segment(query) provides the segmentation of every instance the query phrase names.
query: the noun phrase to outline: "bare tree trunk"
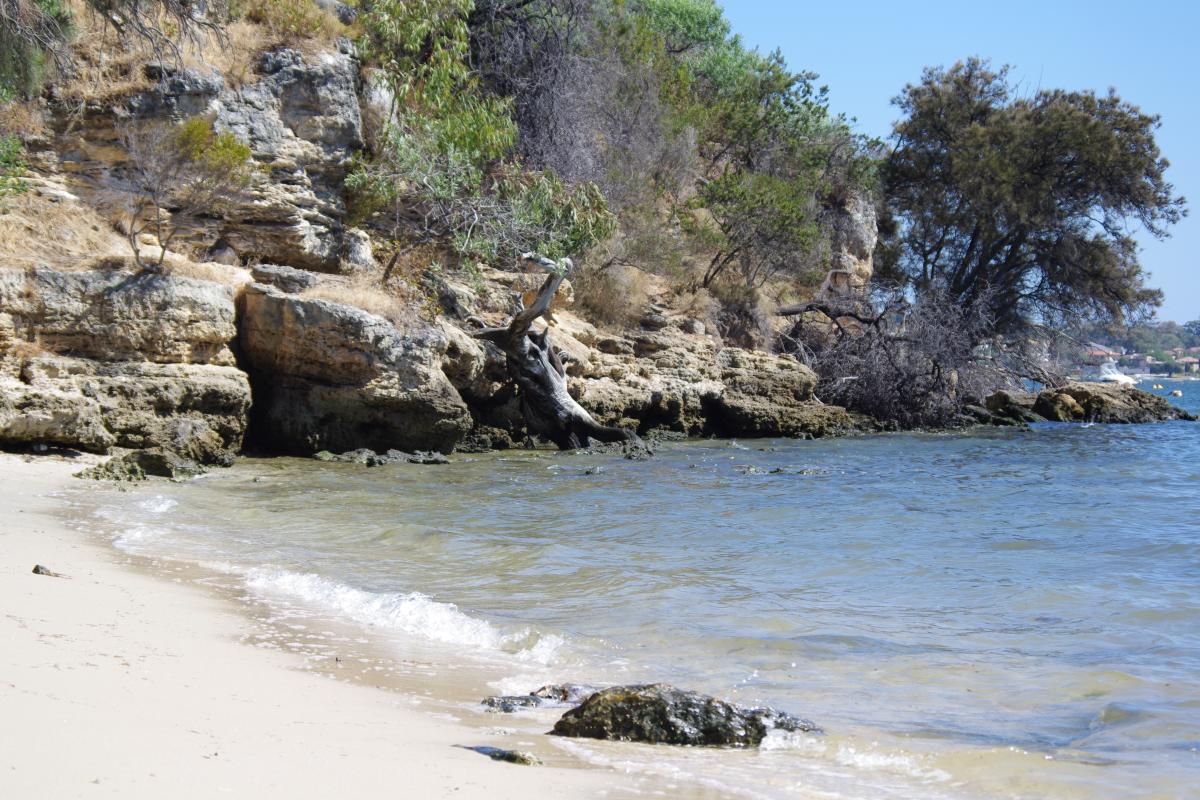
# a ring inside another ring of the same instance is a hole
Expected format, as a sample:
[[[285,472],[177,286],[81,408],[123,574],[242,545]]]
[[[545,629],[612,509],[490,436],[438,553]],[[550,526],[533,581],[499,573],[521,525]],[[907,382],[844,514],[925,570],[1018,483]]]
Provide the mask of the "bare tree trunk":
[[[549,273],[534,301],[513,317],[507,327],[485,329],[474,333],[475,337],[496,343],[505,352],[507,371],[518,388],[523,416],[530,433],[544,436],[562,449],[574,449],[587,446],[589,438],[604,442],[628,441],[637,437],[632,431],[601,425],[569,395],[564,368],[551,344],[549,328],[540,334],[529,331],[532,323],[547,312],[556,292],[572,265],[568,258],[561,264],[528,252],[524,257],[544,267]]]

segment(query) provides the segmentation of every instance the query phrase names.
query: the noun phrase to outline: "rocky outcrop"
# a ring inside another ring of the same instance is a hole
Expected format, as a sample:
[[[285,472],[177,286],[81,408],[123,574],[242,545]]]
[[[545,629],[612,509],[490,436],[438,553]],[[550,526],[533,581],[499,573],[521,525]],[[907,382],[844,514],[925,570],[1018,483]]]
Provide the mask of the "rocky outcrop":
[[[1019,425],[1043,420],[1033,409],[1036,397],[1033,393],[999,390],[988,396],[985,401],[986,411],[990,416],[980,415],[978,421],[988,423],[1006,425]]]
[[[1024,392],[996,391],[984,401],[991,418],[985,421],[995,424],[1018,424],[1049,421],[1064,422],[1141,423],[1175,420],[1192,420],[1195,416],[1170,404],[1166,399],[1131,386],[1093,382],[1071,382],[1061,387],[1047,388],[1036,394]]]
[[[179,277],[112,271],[61,272],[43,268],[23,270],[0,269],[0,345],[7,339],[34,342],[48,351],[104,361],[132,360],[159,363],[233,365],[235,361],[230,346],[236,335],[233,290],[219,284]]]
[[[327,272],[338,271],[344,261],[349,269],[371,265],[370,245],[364,233],[344,227],[345,207],[340,186],[355,153],[364,147],[362,120],[358,100],[358,64],[352,45],[345,41],[336,52],[327,52],[307,58],[296,50],[286,48],[264,54],[256,67],[256,81],[236,90],[226,89],[213,98],[211,107],[217,129],[229,131],[250,145],[255,158],[269,172],[269,179],[257,186],[251,203],[232,216],[220,233],[220,239],[240,254],[275,263]]]
[[[31,391],[46,392],[49,397],[73,397],[82,413],[101,422],[108,445],[134,449],[161,448],[206,465],[230,463],[241,449],[250,403],[250,388],[245,374],[236,368],[213,365],[158,364],[133,362],[110,363],[59,357],[45,357],[29,360],[21,371],[21,380]],[[78,446],[99,450],[94,444],[81,439]]]
[[[170,276],[104,272],[64,273],[46,269],[20,270],[0,270],[0,444],[11,446],[44,443],[106,453],[111,447],[160,448],[201,464],[226,464],[241,449],[251,399],[247,377],[235,367],[231,348],[235,335],[233,290],[218,284]]]
[[[133,362],[110,363],[61,357],[37,357],[26,362],[17,376],[0,375],[0,444],[13,446],[40,443],[61,445],[102,453],[113,447],[165,449],[204,465],[228,465],[241,449],[250,402],[250,389],[245,374],[236,368],[210,365],[167,365]]]
[[[1163,398],[1133,387],[1114,384],[1083,382],[1071,382],[1062,387],[1043,390],[1037,397],[1033,408],[1034,412],[1049,420],[1066,422],[1081,421],[1108,423],[1140,423],[1180,419],[1191,420],[1196,418],[1187,412],[1171,405]]]
[[[255,387],[255,419],[265,446],[284,452],[346,451],[365,446],[378,450],[430,450],[448,453],[472,425],[469,410],[440,366],[449,342],[440,329],[428,327],[402,334],[389,321],[356,308],[324,300],[296,297],[260,284],[250,284],[240,299],[240,347]]]
[[[877,216],[874,202],[871,196],[855,193],[846,197],[839,203],[827,210],[825,216],[831,232],[831,262],[830,269],[817,295],[824,299],[862,292],[872,277],[873,271],[873,254],[878,238]]]
[[[69,188],[98,208],[111,209],[116,216],[125,190],[127,153],[121,148],[118,126],[129,119],[169,121],[201,114],[210,115],[217,130],[230,132],[249,145],[262,174],[243,201],[222,219],[209,219],[202,230],[190,230],[176,242],[218,255],[223,262],[264,261],[328,272],[356,269],[374,264],[367,234],[346,226],[342,184],[354,154],[365,146],[358,97],[358,62],[350,41],[341,41],[336,51],[307,55],[288,47],[263,54],[250,75],[238,76],[236,86],[217,73],[159,63],[145,64],[145,76],[154,83],[154,88],[117,100],[63,108],[56,119],[55,166],[67,175]]]
[[[579,706],[565,713],[551,731],[553,735],[637,742],[684,745],[721,745],[743,747],[759,745],[771,730],[812,733],[821,732],[813,723],[782,712],[764,708],[745,708],[708,696],[661,684],[614,687],[602,690],[590,696]]]
[[[813,397],[816,375],[794,359],[731,347],[721,347],[717,339],[685,331],[689,320],[681,319],[657,330],[589,336],[595,347],[587,347],[574,336],[555,330],[555,340],[569,355],[568,373],[579,376],[572,384],[580,403],[602,423],[635,427],[641,433],[661,428],[683,434],[758,437],[783,436],[822,436],[854,430],[853,422],[843,409],[820,404]],[[559,318],[572,324],[571,315],[560,311]]]

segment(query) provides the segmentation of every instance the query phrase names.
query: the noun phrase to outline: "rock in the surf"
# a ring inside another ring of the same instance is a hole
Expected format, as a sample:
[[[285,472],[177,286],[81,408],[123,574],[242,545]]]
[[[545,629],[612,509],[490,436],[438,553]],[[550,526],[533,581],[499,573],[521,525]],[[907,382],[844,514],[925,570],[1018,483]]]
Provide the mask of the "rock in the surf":
[[[481,702],[490,712],[513,713],[522,709],[550,706],[575,705],[581,702],[587,697],[599,690],[598,686],[568,683],[547,685],[525,695],[512,695],[487,697]]]
[[[759,745],[771,729],[819,734],[820,729],[812,722],[768,708],[745,708],[705,695],[662,684],[611,687],[592,694],[579,706],[566,712],[551,731],[553,735],[611,740],[686,745],[722,745],[744,747]]]
[[[1106,423],[1140,423],[1179,419],[1194,420],[1194,416],[1172,405],[1163,398],[1135,387],[1089,382],[1072,382],[1061,387],[1045,389],[1037,397],[1033,411],[1051,420],[1064,422],[1083,421]]]

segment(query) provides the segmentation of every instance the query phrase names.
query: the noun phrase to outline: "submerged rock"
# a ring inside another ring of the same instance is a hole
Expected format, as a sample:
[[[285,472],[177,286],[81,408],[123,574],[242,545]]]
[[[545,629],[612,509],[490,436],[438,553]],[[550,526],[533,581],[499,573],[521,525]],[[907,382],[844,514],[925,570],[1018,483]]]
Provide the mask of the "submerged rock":
[[[467,748],[487,756],[493,760],[521,765],[536,766],[543,763],[536,755],[523,751],[510,750],[488,746],[479,746]]]
[[[204,473],[204,467],[192,460],[181,456],[174,452],[158,448],[137,450],[110,459],[104,463],[90,468],[79,473],[75,476],[86,479],[126,482],[146,480],[148,476],[164,477],[174,480],[185,480]]]
[[[554,735],[624,741],[688,745],[725,745],[743,747],[759,745],[771,729],[818,734],[821,730],[812,722],[768,708],[744,708],[712,697],[662,684],[611,687],[592,694],[579,706],[565,713],[550,732]]]
[[[382,454],[376,452],[368,448],[360,448],[339,454],[324,450],[314,454],[313,459],[325,462],[354,463],[370,467],[401,463],[426,464],[448,464],[449,460],[444,454],[427,451],[420,451],[412,453],[391,449]]]
[[[576,705],[600,689],[593,685],[567,683],[547,685],[525,695],[491,696],[480,702],[491,712],[511,713],[524,709],[551,706]]]

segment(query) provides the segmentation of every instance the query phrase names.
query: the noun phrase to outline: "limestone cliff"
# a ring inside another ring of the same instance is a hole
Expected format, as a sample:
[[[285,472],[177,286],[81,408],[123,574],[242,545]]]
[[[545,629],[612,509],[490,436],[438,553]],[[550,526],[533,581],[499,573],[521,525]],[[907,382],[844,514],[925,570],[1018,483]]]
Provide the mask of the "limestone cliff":
[[[479,325],[503,322],[536,276],[485,267],[471,286],[444,275],[425,287],[442,313],[437,318],[413,313],[402,326],[354,305],[354,274],[378,274],[369,235],[348,225],[342,184],[356,152],[365,146],[362,104],[376,89],[364,88],[352,47],[343,42],[323,53],[281,48],[264,53],[236,80],[213,71],[154,63],[142,68],[150,87],[72,108],[50,106],[50,134],[33,152],[34,187],[20,220],[30,245],[20,259],[0,251],[0,446],[55,444],[102,452],[115,448],[162,448],[204,464],[225,463],[248,442],[268,451],[307,454],[320,450],[438,450],[510,446],[526,439],[501,352],[471,335]],[[669,296],[653,296],[621,329],[600,329],[572,310],[569,282],[554,312],[553,339],[566,366],[570,391],[598,420],[647,432],[660,428],[685,435],[820,436],[853,429],[850,416],[813,398],[814,373],[790,358],[726,346],[703,322],[673,308]],[[261,175],[242,204],[190,231],[163,275],[138,273],[120,256],[121,199],[129,176],[118,130],[129,119],[179,119],[202,113],[249,145]],[[847,268],[858,282],[870,274],[867,208],[852,204],[841,212],[838,269]],[[38,224],[42,214],[63,222],[61,235]]]

